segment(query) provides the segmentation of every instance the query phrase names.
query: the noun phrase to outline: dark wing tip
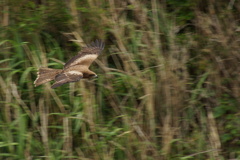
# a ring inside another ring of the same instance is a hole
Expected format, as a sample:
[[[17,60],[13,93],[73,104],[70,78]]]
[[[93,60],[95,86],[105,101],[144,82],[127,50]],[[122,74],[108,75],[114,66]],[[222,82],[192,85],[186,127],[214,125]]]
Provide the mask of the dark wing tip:
[[[58,87],[64,84],[56,83],[58,84],[54,84],[50,87],[53,89]]]
[[[101,49],[102,51],[104,49],[105,45],[103,41],[102,40],[98,40],[98,38],[96,41],[86,45],[88,46],[86,47],[96,47]]]

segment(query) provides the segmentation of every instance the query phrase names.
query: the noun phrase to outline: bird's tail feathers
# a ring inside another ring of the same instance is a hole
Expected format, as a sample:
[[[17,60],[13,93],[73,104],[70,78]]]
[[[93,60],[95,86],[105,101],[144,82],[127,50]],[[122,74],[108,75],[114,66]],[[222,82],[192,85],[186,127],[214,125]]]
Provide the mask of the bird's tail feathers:
[[[37,77],[35,81],[34,80],[35,87],[50,81],[53,80],[54,80],[55,76],[61,72],[63,70],[59,69],[43,68],[39,68],[38,72],[37,73],[38,76]]]

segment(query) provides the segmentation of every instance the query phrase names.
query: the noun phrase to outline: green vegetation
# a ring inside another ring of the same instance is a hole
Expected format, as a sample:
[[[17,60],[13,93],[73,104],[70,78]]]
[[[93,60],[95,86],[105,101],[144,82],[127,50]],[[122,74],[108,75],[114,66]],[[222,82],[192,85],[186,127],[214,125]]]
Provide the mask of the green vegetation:
[[[63,1],[59,0],[46,1],[42,0],[33,1],[25,0],[2,0],[0,7],[0,51],[0,159],[16,160],[23,159],[44,159],[53,160],[70,159],[93,160],[157,160],[166,159],[177,160],[196,159],[201,160],[240,159],[240,112],[239,108],[240,98],[240,58],[239,29],[240,1],[187,1],[171,0],[167,1],[147,0],[108,1],[76,0]],[[76,83],[67,84],[52,90],[49,83],[35,88],[33,84],[36,77],[37,68],[41,66],[56,68],[62,68],[62,64],[77,53],[86,44],[96,39],[101,39],[105,41],[106,45],[104,52],[90,68],[98,74],[98,78],[93,80],[82,80]]]

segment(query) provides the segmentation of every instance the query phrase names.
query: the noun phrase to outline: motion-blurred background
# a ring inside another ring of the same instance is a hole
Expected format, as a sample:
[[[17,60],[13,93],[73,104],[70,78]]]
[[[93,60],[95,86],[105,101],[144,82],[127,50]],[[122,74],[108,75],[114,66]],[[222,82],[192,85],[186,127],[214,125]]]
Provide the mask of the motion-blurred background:
[[[1,0],[0,5],[0,116],[0,159],[15,160],[47,159],[52,160],[70,159],[93,160],[157,160],[166,159],[177,160],[196,159],[201,160],[236,159],[240,158],[240,61],[240,0],[129,0],[20,0]],[[83,47],[96,39],[101,39],[105,42],[106,46],[101,56],[92,64],[91,69],[98,74],[98,78],[93,80],[82,80],[76,83],[67,84],[52,90],[49,83],[35,88],[33,84],[38,67],[62,68],[64,63],[78,52]]]

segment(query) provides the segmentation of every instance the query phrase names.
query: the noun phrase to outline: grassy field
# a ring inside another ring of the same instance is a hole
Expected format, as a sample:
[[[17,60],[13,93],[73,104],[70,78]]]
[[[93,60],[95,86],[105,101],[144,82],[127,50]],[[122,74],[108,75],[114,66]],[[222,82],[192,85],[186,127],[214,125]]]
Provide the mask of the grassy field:
[[[0,159],[9,160],[36,160],[40,159],[53,160],[69,159],[96,160],[182,160],[190,159],[207,160],[240,159],[240,66],[240,1],[209,1],[205,0],[187,1],[127,0],[123,1],[111,0],[71,0],[67,1],[55,0],[48,2],[44,0],[33,1],[25,0],[2,0],[0,7],[0,72]],[[64,63],[76,54],[83,47],[96,39],[102,39],[105,43],[105,48],[102,55],[91,65],[91,70],[98,74],[98,79],[80,81],[64,85],[55,89],[50,88],[50,83],[37,87],[33,85],[38,67],[62,68]]]

